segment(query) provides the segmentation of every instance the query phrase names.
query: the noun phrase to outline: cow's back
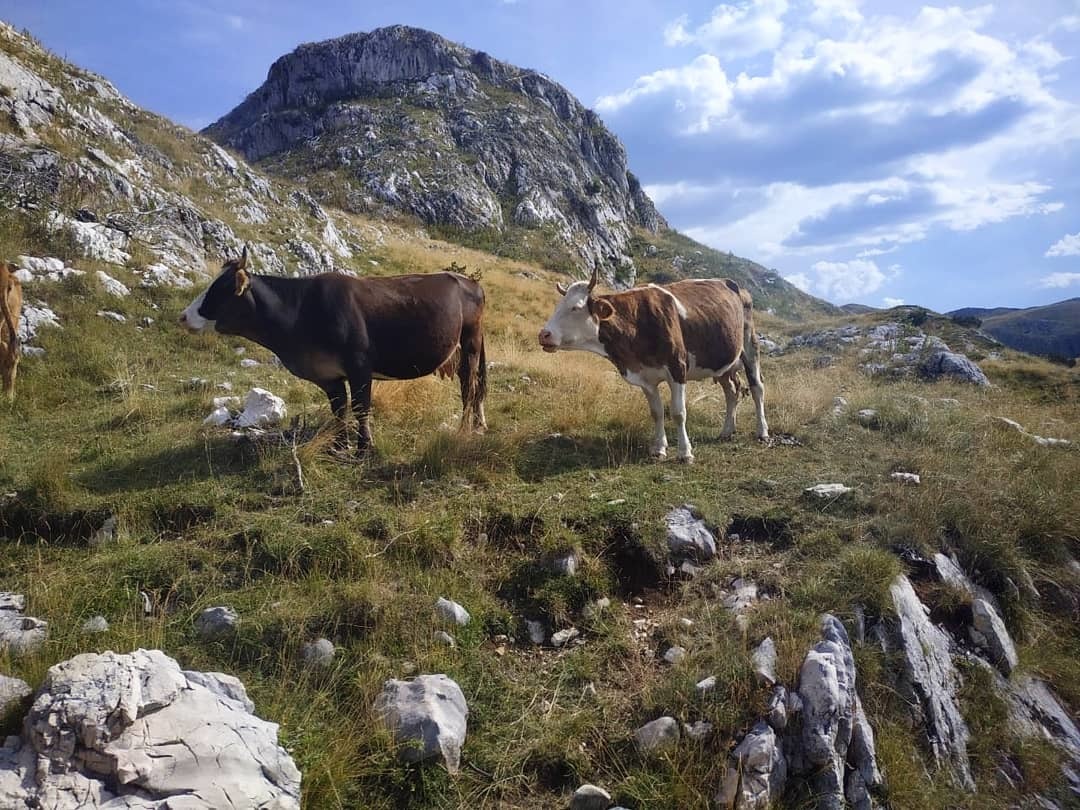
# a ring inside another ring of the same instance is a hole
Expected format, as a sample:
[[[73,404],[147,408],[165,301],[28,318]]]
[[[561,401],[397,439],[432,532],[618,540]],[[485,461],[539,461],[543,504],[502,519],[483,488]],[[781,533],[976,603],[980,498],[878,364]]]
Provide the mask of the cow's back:
[[[681,320],[683,339],[686,350],[694,355],[694,366],[700,369],[724,370],[738,359],[743,348],[743,331],[748,301],[744,301],[741,293],[734,291],[725,279],[695,279],[675,282],[664,286],[681,303],[686,314]]]

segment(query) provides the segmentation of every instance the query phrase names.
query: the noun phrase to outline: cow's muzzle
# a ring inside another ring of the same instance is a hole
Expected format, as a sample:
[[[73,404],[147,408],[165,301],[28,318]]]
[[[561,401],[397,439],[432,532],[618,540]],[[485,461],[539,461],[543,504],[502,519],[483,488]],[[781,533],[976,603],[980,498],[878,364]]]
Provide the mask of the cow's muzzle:
[[[552,353],[556,352],[559,348],[557,343],[553,340],[553,336],[549,330],[545,329],[540,331],[538,338],[539,343],[541,347],[545,352]]]

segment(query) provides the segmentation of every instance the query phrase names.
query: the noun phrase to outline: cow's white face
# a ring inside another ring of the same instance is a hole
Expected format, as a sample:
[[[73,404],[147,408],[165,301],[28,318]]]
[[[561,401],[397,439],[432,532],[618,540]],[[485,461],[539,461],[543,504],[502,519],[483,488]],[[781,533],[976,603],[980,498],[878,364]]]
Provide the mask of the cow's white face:
[[[182,326],[194,332],[199,332],[207,329],[213,327],[214,321],[205,318],[198,312],[204,303],[209,289],[202,292],[182,313],[179,320]]]
[[[599,340],[599,321],[595,315],[590,312],[588,301],[590,293],[588,281],[577,281],[564,290],[557,286],[563,296],[556,309],[539,334],[539,343],[545,352],[554,352],[560,350],[581,350],[594,352],[606,356],[606,352]]]

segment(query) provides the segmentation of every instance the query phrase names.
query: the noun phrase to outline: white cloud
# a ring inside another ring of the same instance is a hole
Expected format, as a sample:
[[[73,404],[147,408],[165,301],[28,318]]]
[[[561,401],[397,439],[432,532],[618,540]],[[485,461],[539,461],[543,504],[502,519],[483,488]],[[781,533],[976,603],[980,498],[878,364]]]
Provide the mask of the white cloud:
[[[633,86],[617,94],[600,97],[594,106],[601,112],[614,112],[635,102],[644,97],[669,92],[674,95],[673,106],[681,103],[681,94],[689,96],[699,112],[699,120],[691,127],[691,131],[698,131],[708,127],[708,121],[726,115],[732,94],[731,87],[718,59],[711,54],[702,54],[685,67],[661,70],[638,78]]]
[[[891,308],[901,306],[905,303],[904,299],[891,297],[886,296],[882,299],[884,307]]]
[[[826,26],[835,21],[850,23],[859,23],[863,18],[858,9],[859,0],[813,0],[814,10],[810,17],[811,22],[819,26]]]
[[[783,18],[788,9],[787,0],[746,0],[738,4],[715,6],[709,20],[692,30],[687,28],[690,19],[684,14],[668,25],[664,32],[665,43],[671,46],[696,44],[708,47],[728,58],[740,56],[748,56],[776,48],[780,44],[784,31]]]
[[[856,259],[846,262],[817,261],[811,268],[815,274],[812,289],[822,296],[831,300],[847,302],[874,292],[881,288],[888,278],[874,261]]]
[[[785,276],[783,278],[803,292],[810,293],[813,283],[811,279],[804,273],[798,273]]]
[[[229,14],[225,16],[225,20],[229,27],[235,30],[242,30],[245,26],[245,21],[242,16],[234,14]]]
[[[1073,234],[1068,234],[1064,236],[1050,247],[1045,254],[1046,257],[1058,257],[1080,255],[1080,232]]]
[[[900,245],[895,245],[887,249],[879,248],[871,248],[860,251],[856,254],[856,258],[869,258],[882,255],[886,255],[899,249]]]
[[[1070,272],[1056,272],[1040,279],[1039,287],[1044,288],[1064,288],[1076,284],[1080,284],[1080,273]]]

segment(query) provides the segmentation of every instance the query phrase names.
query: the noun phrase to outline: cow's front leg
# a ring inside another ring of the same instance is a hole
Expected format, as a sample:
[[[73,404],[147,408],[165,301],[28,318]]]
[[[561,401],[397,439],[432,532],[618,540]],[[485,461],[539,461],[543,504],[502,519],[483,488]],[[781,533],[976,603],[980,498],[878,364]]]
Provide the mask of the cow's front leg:
[[[654,385],[640,385],[641,389],[646,397],[654,424],[654,436],[650,449],[651,455],[656,458],[666,458],[668,444],[664,424],[664,405],[658,386]]]
[[[351,390],[352,407],[358,426],[357,455],[364,456],[369,451],[371,444],[370,415],[372,392],[372,375],[370,370],[361,370],[349,375],[349,383]]]
[[[344,380],[338,379],[321,385],[329,400],[334,419],[332,447],[335,451],[346,451],[348,447],[348,436],[346,418],[348,410],[348,394]]]
[[[678,450],[678,460],[691,464],[694,460],[691,446],[686,429],[685,384],[670,381],[669,385],[671,392],[671,409],[677,432]]]

